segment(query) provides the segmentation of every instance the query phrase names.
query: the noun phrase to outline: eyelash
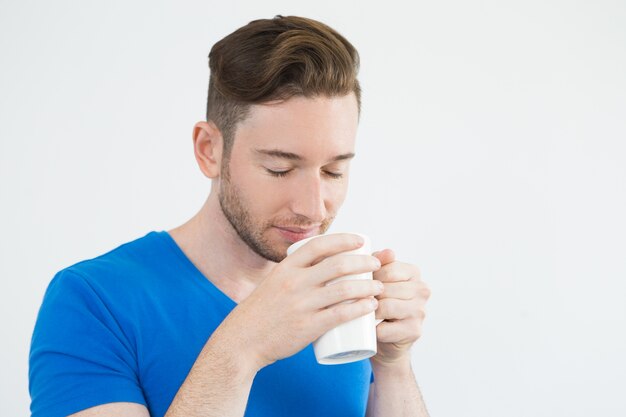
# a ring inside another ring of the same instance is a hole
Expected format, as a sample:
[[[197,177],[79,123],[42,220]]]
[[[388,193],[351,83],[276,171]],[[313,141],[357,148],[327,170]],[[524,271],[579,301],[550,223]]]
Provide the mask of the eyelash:
[[[273,176],[278,177],[285,177],[292,170],[282,171],[275,171],[268,169],[266,169],[267,172]],[[323,172],[328,176],[333,179],[339,179],[343,177],[343,174],[339,174],[326,171]]]

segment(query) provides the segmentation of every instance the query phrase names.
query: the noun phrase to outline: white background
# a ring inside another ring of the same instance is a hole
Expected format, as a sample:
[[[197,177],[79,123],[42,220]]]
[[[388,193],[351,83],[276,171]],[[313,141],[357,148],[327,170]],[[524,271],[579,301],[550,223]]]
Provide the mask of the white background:
[[[191,147],[192,125],[204,116],[208,76],[207,55],[214,42],[253,19],[294,14],[317,18],[337,29],[357,47],[362,59],[363,111],[349,197],[334,228],[370,234],[376,247],[393,247],[401,259],[418,264],[434,294],[428,304],[424,335],[413,348],[414,370],[432,416],[519,417],[626,416],[626,142],[626,3],[622,1],[467,1],[407,2],[317,1],[299,5],[292,1],[204,1],[163,3],[154,1],[0,1],[0,242],[1,416],[28,415],[27,360],[31,333],[45,288],[56,271],[154,230],[168,230],[194,215],[211,187],[196,166]]]

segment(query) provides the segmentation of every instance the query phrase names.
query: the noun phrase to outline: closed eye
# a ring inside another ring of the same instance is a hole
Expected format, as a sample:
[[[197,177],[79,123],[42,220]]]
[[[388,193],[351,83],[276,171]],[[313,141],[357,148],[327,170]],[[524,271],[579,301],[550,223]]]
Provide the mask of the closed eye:
[[[292,169],[280,171],[273,170],[266,168],[264,169],[271,175],[275,177],[284,177],[289,174],[292,170]],[[339,179],[343,177],[343,173],[337,173],[329,171],[323,171],[324,175],[325,175],[333,179]]]
[[[266,168],[266,171],[271,175],[277,177],[283,177],[287,175],[291,170],[292,169],[281,171],[277,171],[271,170]]]
[[[343,177],[343,174],[341,173],[336,173],[328,171],[324,171],[325,175],[326,175],[334,179],[338,179]]]

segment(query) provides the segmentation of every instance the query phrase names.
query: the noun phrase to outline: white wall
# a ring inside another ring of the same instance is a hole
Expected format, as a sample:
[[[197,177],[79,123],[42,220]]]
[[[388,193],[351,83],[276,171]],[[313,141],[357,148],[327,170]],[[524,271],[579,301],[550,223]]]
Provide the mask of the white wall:
[[[28,415],[27,358],[30,337],[43,292],[54,273],[67,265],[98,254],[152,230],[164,230],[180,224],[198,210],[210,187],[195,165],[191,144],[192,124],[203,117],[208,74],[206,57],[214,42],[252,19],[294,14],[318,18],[339,30],[360,50],[362,61],[363,111],[349,197],[335,228],[364,231],[380,246],[394,247],[402,259],[418,264],[432,289],[423,336],[414,347],[414,369],[432,416],[521,417],[626,416],[626,255],[626,4],[622,1],[518,1],[360,2],[317,1],[299,5],[291,1],[182,2],[128,1],[4,1],[0,3],[0,226],[0,327],[2,331],[0,415]]]

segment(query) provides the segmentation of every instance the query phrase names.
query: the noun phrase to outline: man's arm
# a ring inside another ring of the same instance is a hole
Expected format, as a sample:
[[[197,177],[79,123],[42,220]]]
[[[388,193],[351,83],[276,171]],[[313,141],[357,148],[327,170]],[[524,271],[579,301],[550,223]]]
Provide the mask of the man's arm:
[[[376,311],[376,319],[383,320],[377,327],[377,354],[370,359],[375,379],[370,389],[366,417],[381,417],[385,416],[404,417],[429,417],[411,367],[411,357],[410,348],[421,335],[421,328],[425,315],[424,306],[430,295],[430,289],[421,279],[419,269],[413,265],[395,261],[395,255],[391,249],[373,253],[381,262],[382,268],[374,273],[374,278],[384,283],[384,292],[376,297],[379,301],[379,306]]]
[[[180,388],[168,410],[165,417],[190,417],[194,416],[213,417],[240,417],[244,415],[249,395],[255,375],[263,366],[254,364],[249,358],[248,352],[243,352],[236,341],[221,340],[218,329],[204,347],[183,384]]]
[[[381,417],[386,416],[409,417],[429,417],[409,361],[408,363],[397,366],[393,368],[374,367],[374,372],[375,380],[370,386],[369,397],[367,407],[366,417]]]

